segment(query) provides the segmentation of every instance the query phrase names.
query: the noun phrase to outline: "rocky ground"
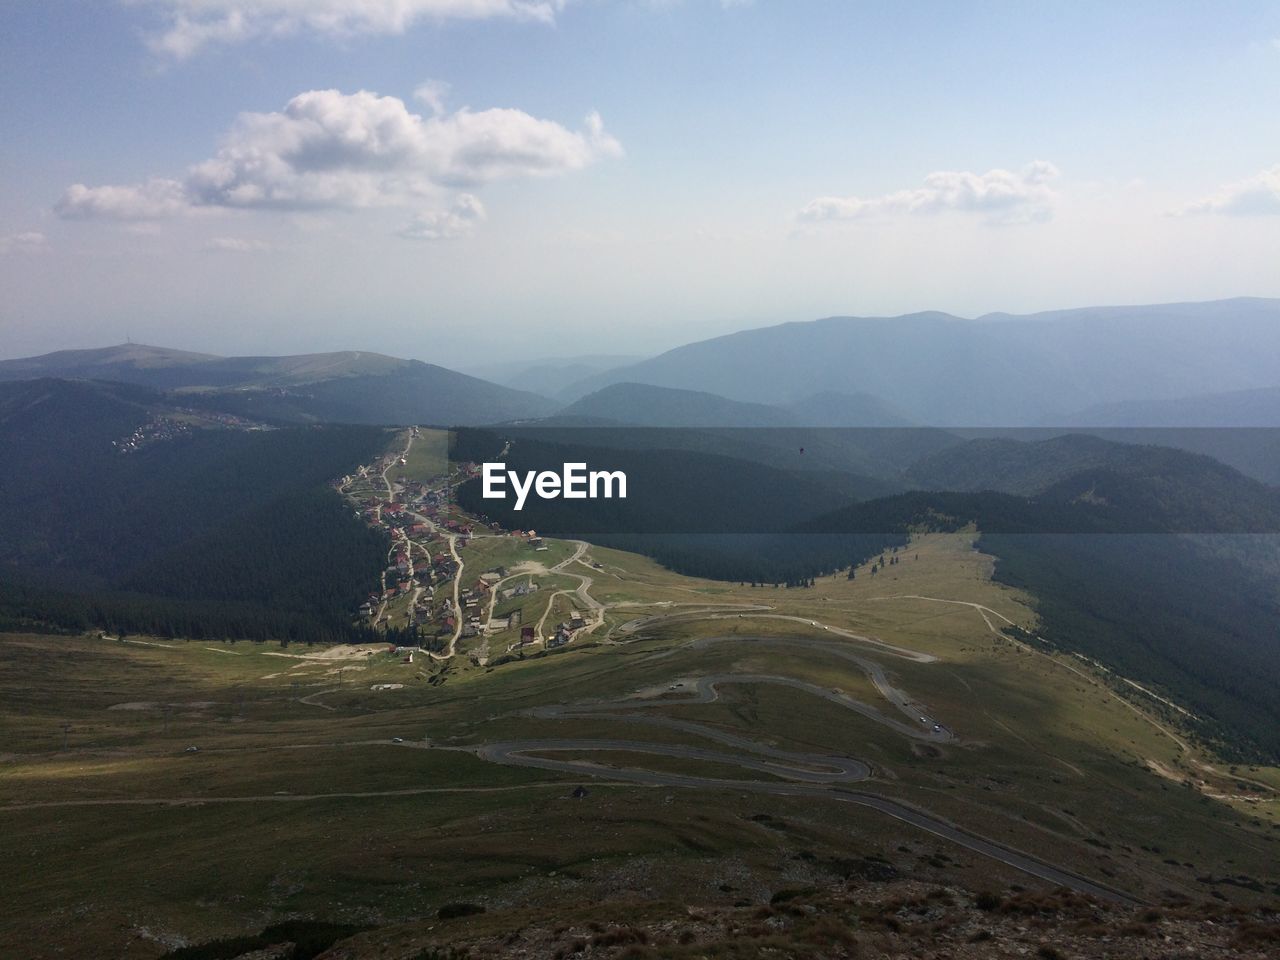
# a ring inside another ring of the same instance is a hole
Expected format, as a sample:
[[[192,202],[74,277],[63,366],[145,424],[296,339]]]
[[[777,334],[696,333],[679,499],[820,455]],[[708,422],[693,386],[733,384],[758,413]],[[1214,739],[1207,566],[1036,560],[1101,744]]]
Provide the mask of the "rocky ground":
[[[820,890],[780,890],[768,904],[709,907],[672,905],[655,911],[655,904],[597,904],[589,910],[595,917],[568,923],[524,911],[481,913],[478,906],[455,905],[434,922],[383,928],[340,942],[321,955],[324,960],[478,960],[482,958],[526,958],[532,960],[686,958],[909,958],[913,960],[967,960],[971,958],[1104,958],[1118,960],[1157,958],[1273,958],[1280,955],[1280,907],[1250,908],[1173,898],[1154,906],[1121,906],[1066,892],[1012,891],[976,894],[955,888],[900,880]]]

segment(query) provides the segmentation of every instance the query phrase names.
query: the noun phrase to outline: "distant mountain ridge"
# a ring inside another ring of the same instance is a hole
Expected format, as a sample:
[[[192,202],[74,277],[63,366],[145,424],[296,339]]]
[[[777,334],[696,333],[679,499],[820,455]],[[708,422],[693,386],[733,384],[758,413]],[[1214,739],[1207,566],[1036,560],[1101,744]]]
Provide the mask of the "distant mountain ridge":
[[[906,470],[906,480],[922,489],[968,493],[990,491],[1040,499],[1049,503],[1094,505],[1105,513],[1118,513],[1158,530],[1174,532],[1280,532],[1280,491],[1208,456],[1168,447],[1119,443],[1087,435],[1077,434],[1030,442],[1003,438],[973,440],[927,455]]]
[[[536,394],[514,390],[431,364],[359,351],[272,357],[220,357],[136,344],[90,350],[62,351],[41,356],[0,362],[0,381],[52,377],[120,382],[182,393],[184,402],[262,420],[285,423],[332,422],[367,424],[419,423],[445,425],[483,423],[542,415],[553,409],[554,403]]]
[[[736,401],[702,391],[659,387],[647,384],[629,382],[610,385],[570,404],[558,412],[557,417],[591,418],[631,425],[661,427],[769,427],[794,425],[792,418],[781,408],[764,404]]]
[[[637,363],[646,357],[638,355],[591,354],[571,357],[554,357],[462,367],[461,372],[515,389],[529,391],[564,401],[574,398],[561,396],[563,390],[577,382],[601,374],[613,369]]]
[[[892,317],[836,317],[753,329],[685,345],[636,363],[610,366],[626,357],[597,356],[491,365],[510,385],[504,386],[424,362],[356,351],[277,357],[222,357],[135,344],[0,361],[0,381],[48,376],[110,380],[199,395],[244,415],[287,422],[330,420],[364,423],[480,424],[561,415],[642,425],[1033,427],[1280,426],[1280,299],[1241,298],[1200,303],[1091,307],[1018,316],[998,312],[970,320],[935,311]],[[1280,474],[1280,465],[1257,464],[1237,450],[1235,461],[1268,478]],[[641,391],[645,387],[687,392],[683,398]],[[1227,449],[1217,442],[1202,449]]]
[[[1132,476],[1158,475],[1173,469],[1183,469],[1189,464],[1212,465],[1231,475],[1234,471],[1207,458],[1170,448],[1119,443],[1084,434],[1069,434],[1043,440],[1027,441],[1003,437],[973,439],[922,458],[905,471],[907,478],[924,489],[970,492],[986,490],[1029,496],[1039,494],[1065,479],[1086,470],[1105,469]]]
[[[917,425],[901,412],[870,393],[864,392],[853,393],[831,390],[825,390],[807,396],[784,406],[800,425],[811,427],[907,427]]]
[[[661,427],[860,427],[909,426],[908,421],[869,394],[848,394],[829,391],[783,405],[737,401],[709,392],[626,382],[607,386],[575,401],[558,412],[557,417],[590,418],[634,425]]]
[[[189,387],[217,388],[230,385],[247,386],[276,386],[317,381],[334,377],[386,373],[402,368],[411,362],[374,353],[353,351],[276,357],[266,356],[225,357],[133,343],[103,348],[59,351],[35,357],[0,361],[0,380],[30,379],[42,376],[56,376],[69,379],[95,379],[131,383],[162,389]]]
[[[1263,427],[1280,427],[1280,386],[1197,395],[1159,400],[1132,400],[1094,406],[1078,412],[1067,421],[1067,425],[1086,427],[1124,427],[1129,426],[1185,428],[1208,427],[1248,428]]]
[[[1070,423],[1071,414],[1101,404],[1170,399],[1208,393],[1276,387],[1280,378],[1280,300],[1245,298],[1203,303],[1086,308],[1020,316],[993,314],[972,321],[933,311],[897,317],[835,317],[748,330],[679,347],[651,359],[580,381],[569,393],[581,397],[614,383],[627,382],[709,392],[746,403],[788,404],[824,391],[870,395],[913,422],[938,426],[1013,426]]]

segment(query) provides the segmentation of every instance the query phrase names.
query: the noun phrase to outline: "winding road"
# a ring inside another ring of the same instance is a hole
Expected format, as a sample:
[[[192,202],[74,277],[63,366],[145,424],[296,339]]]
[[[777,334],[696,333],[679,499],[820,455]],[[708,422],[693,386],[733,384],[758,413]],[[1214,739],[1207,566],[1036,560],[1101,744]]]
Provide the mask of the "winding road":
[[[581,561],[590,545],[584,541],[568,541],[575,544],[575,553],[551,567],[548,572],[579,579],[579,586],[573,590],[557,590],[550,594],[547,605],[535,628],[536,636],[540,639],[545,637],[545,625],[554,607],[554,599],[559,596],[574,596],[585,609],[591,611],[591,622],[575,632],[575,637],[590,634],[604,623],[605,606],[590,595],[589,589],[594,582],[593,578],[585,575],[567,572],[566,568],[573,563]]]
[[[575,739],[535,738],[489,742],[473,748],[477,756],[491,762],[648,786],[738,790],[767,795],[833,800],[867,807],[1043,880],[1107,900],[1131,903],[1140,902],[1124,893],[1010,847],[965,831],[961,827],[897,800],[847,789],[871,776],[870,766],[856,758],[820,753],[787,751],[698,722],[651,714],[651,707],[708,703],[718,700],[720,688],[732,684],[773,684],[797,689],[837,704],[913,739],[945,742],[955,738],[949,729],[930,723],[919,726],[886,716],[875,708],[841,692],[784,676],[730,673],[699,677],[689,696],[657,698],[657,691],[613,701],[543,706],[523,711],[522,715],[541,720],[590,719],[652,725],[709,739],[736,752],[681,744],[607,738]],[[890,684],[879,664],[832,642],[768,638],[719,637],[694,640],[684,648],[724,642],[815,647],[857,664],[896,707],[914,718],[920,706]],[[609,765],[591,761],[590,754],[599,752],[644,754],[730,766],[767,775],[772,779],[731,779]],[[567,753],[588,755],[562,759],[553,755]]]
[[[715,636],[698,638],[642,656],[643,663],[716,644],[754,645],[820,651],[857,666],[898,715],[893,716],[840,690],[777,674],[723,672],[685,679],[619,700],[541,706],[521,711],[518,715],[541,721],[570,720],[652,726],[710,741],[715,747],[608,737],[574,738],[536,737],[485,742],[466,749],[485,761],[636,785],[738,790],[770,795],[831,800],[865,806],[1048,882],[1108,900],[1138,902],[1123,893],[962,828],[900,801],[849,789],[871,777],[871,767],[861,759],[839,755],[785,750],[711,725],[659,714],[657,708],[715,703],[724,687],[744,684],[781,686],[820,698],[917,742],[946,743],[956,740],[953,731],[891,681],[883,665],[862,652],[873,652],[917,664],[933,664],[937,657],[807,618],[779,613],[764,604],[701,604],[633,619],[610,630],[609,638],[629,639],[646,630],[695,621],[763,619],[793,623],[824,633],[824,637]],[[536,629],[540,638],[557,596],[573,596],[591,619],[576,635],[587,635],[604,625],[606,606],[590,595],[593,577],[567,571],[573,563],[584,563],[589,544],[575,540],[575,552],[548,571],[578,579],[577,589],[553,591]],[[762,779],[730,779],[593,762],[590,755],[602,753],[650,755],[737,768]],[[446,652],[431,656],[442,661],[454,656],[463,625],[459,597],[462,563],[452,535],[448,546],[459,567],[453,579],[453,606],[459,618]],[[912,599],[968,606],[980,614],[991,632],[1000,632],[993,618],[1010,623],[1005,616],[981,604],[941,598],[907,595],[871,598],[882,601]],[[434,750],[434,745],[425,742],[401,745]],[[495,597],[490,597],[487,619],[492,620]]]

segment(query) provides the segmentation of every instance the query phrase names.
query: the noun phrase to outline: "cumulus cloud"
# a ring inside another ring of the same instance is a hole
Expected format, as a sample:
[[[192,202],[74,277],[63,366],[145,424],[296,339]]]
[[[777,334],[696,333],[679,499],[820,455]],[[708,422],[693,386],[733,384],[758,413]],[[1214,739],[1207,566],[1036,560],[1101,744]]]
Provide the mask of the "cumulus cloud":
[[[1280,164],[1246,179],[1225,185],[1212,195],[1186,206],[1175,213],[1188,214],[1262,215],[1280,214]]]
[[[464,193],[458,196],[450,209],[441,211],[428,211],[421,213],[398,234],[407,239],[430,241],[452,239],[470,234],[476,225],[486,219],[487,214],[480,200],[473,195]]]
[[[133,5],[151,10],[160,25],[148,34],[148,43],[156,52],[178,59],[187,58],[210,45],[235,43],[262,37],[275,37],[307,32],[341,37],[365,34],[402,34],[420,21],[475,20],[503,18],[551,22],[563,8],[566,0],[129,0]]]
[[[960,171],[941,171],[929,174],[921,187],[902,190],[876,197],[830,196],[816,198],[799,211],[797,219],[811,223],[854,220],[899,215],[926,215],[949,211],[983,215],[988,222],[1004,224],[1049,220],[1057,196],[1050,185],[1060,172],[1053,164],[1046,161],[1034,161],[1018,171],[995,169],[982,174]]]
[[[133,185],[89,187],[83,184],[75,184],[68,188],[55,206],[55,210],[60,216],[71,219],[109,219],[129,221],[157,219],[181,212],[188,204],[183,185],[175,180],[154,178],[144,183]]]
[[[622,155],[620,143],[606,133],[598,113],[589,114],[579,132],[515,109],[461,110],[425,118],[412,112],[400,98],[363,91],[348,95],[336,90],[316,90],[297,95],[279,112],[242,114],[214,157],[190,167],[183,179],[153,179],[137,185],[89,187],[79,183],[68,189],[55,208],[64,217],[127,220],[156,219],[201,208],[278,209],[357,208],[404,203],[439,192],[440,188],[472,188],[496,180],[558,175],[580,170],[600,159]]]
[[[0,254],[17,253],[37,253],[46,250],[48,243],[47,238],[43,233],[29,231],[0,236]]]

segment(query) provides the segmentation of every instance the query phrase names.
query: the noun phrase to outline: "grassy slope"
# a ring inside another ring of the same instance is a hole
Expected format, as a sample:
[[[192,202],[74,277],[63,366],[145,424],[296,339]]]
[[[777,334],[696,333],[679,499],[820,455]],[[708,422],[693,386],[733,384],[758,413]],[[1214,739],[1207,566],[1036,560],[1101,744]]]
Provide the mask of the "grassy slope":
[[[571,646],[563,653],[485,671],[460,658],[445,666],[374,655],[343,662],[282,657],[279,646],[185,643],[171,646],[7,636],[0,663],[0,886],[18,893],[3,910],[1,931],[48,951],[96,939],[128,956],[152,957],[163,950],[138,932],[191,939],[257,929],[287,912],[377,922],[423,916],[449,900],[561,905],[566,898],[661,894],[701,902],[767,897],[773,890],[826,877],[830,858],[882,855],[913,875],[976,887],[1028,882],[1026,878],[871,813],[840,805],[722,792],[591,785],[587,801],[566,800],[573,777],[487,764],[465,753],[392,746],[391,736],[459,745],[512,736],[600,736],[601,721],[536,721],[510,712],[538,704],[611,697],[678,677],[729,669],[771,669],[869,695],[863,675],[831,657],[719,644],[643,663],[640,654],[697,634],[813,634],[792,621],[722,620],[679,624],[624,646]],[[1231,778],[1195,767],[1176,739],[1115,695],[1095,675],[997,638],[973,608],[896,596],[910,594],[981,602],[1022,624],[1032,624],[1023,596],[989,581],[991,561],[961,536],[927,538],[881,575],[822,579],[813,590],[758,589],[680,577],[634,555],[594,548],[596,596],[608,603],[760,602],[936,654],[937,665],[884,659],[898,682],[956,728],[962,742],[931,751],[795,690],[733,686],[719,704],[670,708],[670,715],[714,723],[786,746],[854,753],[873,762],[877,776],[868,786],[1131,890],[1206,893],[1205,873],[1266,877],[1275,863],[1276,805],[1212,799],[1151,772],[1146,764],[1205,777],[1208,792],[1226,793]],[[22,807],[40,801],[188,798],[182,805]],[[622,723],[608,725],[609,736],[688,741],[689,735]],[[468,547],[477,573],[484,552],[510,548],[497,539]],[[298,795],[410,791],[399,795],[298,799]],[[611,610],[610,625],[662,608]],[[1276,770],[1238,772],[1275,783]],[[1228,898],[1252,896],[1238,887],[1218,886]],[[404,683],[401,691],[373,692],[380,682]],[[59,750],[65,721],[70,750]]]

